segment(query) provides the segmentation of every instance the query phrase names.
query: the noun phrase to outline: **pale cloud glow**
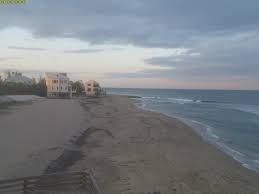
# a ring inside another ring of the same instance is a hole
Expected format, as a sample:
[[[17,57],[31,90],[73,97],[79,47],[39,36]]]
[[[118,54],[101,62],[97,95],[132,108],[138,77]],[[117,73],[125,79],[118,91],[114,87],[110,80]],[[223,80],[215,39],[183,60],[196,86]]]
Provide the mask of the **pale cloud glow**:
[[[121,47],[117,45],[102,45],[94,46],[76,39],[66,38],[53,38],[49,39],[35,38],[30,32],[17,28],[11,28],[0,31],[0,36],[4,38],[0,47],[1,51],[1,55],[6,57],[0,60],[0,69],[17,69],[22,71],[26,74],[38,76],[43,74],[47,71],[57,71],[68,72],[73,79],[79,79],[83,80],[92,79],[99,79],[104,77],[106,73],[115,72],[125,72],[140,71],[146,69],[170,69],[167,67],[156,66],[147,65],[144,61],[145,58],[153,56],[165,56],[172,53],[181,54],[182,49],[170,49],[148,48],[141,48],[128,45]],[[18,45],[16,46],[9,46],[11,45]]]

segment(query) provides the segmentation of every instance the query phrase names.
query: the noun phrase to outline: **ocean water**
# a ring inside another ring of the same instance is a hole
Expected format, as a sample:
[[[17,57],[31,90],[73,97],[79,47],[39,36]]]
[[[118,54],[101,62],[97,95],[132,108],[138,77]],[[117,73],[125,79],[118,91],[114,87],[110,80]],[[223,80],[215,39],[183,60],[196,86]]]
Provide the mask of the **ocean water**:
[[[215,90],[178,90],[156,89],[113,89],[111,88],[106,90],[109,93],[131,95],[140,96],[138,104],[141,108],[162,113],[170,116],[177,117],[189,125],[200,135],[207,141],[213,144],[220,149],[231,156],[245,167],[255,171],[259,172],[259,91],[237,91]]]

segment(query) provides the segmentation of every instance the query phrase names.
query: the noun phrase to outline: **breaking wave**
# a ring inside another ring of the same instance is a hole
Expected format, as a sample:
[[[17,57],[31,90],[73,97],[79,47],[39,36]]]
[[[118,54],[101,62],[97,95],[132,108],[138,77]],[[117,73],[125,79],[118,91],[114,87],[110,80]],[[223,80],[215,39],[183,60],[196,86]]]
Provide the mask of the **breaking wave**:
[[[249,105],[240,105],[236,106],[232,106],[233,110],[234,109],[248,113],[259,115],[259,106],[253,105],[255,106]]]
[[[156,110],[152,109],[149,108],[145,101],[141,101],[143,102],[138,105],[140,105],[139,107],[146,110],[157,112],[159,112],[168,116],[171,116],[180,120],[188,125],[198,134],[206,141],[212,144],[225,153],[229,155],[234,159],[242,164],[244,167],[254,171],[259,172],[259,160],[253,158],[257,158],[258,157],[252,155],[248,155],[239,150],[233,148],[232,145],[228,145],[222,138],[215,133],[215,129],[213,127],[196,120],[189,119],[177,116],[177,115],[168,114],[160,110]],[[194,102],[188,99],[184,99],[172,98],[174,102],[178,101],[182,103],[192,103]],[[148,99],[157,99],[159,98],[154,98],[152,97]]]

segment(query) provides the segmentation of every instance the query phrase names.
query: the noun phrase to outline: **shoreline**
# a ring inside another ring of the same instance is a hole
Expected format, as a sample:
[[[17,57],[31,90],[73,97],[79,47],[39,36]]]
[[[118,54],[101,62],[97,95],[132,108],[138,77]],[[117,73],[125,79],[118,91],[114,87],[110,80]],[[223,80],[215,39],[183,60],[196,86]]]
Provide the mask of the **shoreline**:
[[[192,129],[198,136],[202,138],[202,141],[211,145],[222,152],[227,155],[240,164],[245,168],[254,172],[259,173],[259,170],[257,166],[255,167],[251,166],[251,164],[247,164],[253,159],[246,159],[244,154],[243,154],[236,150],[232,148],[228,145],[224,143],[217,140],[219,137],[210,131],[208,135],[208,130],[212,127],[208,125],[201,122],[196,121],[189,118],[181,117],[175,116],[177,115],[172,115],[157,111],[157,110],[148,109],[142,106],[142,104],[138,106],[138,101],[135,103],[137,107],[145,111],[148,111],[157,113],[171,118],[176,119],[182,122]],[[201,128],[206,131],[205,132],[201,130]],[[258,162],[259,164],[259,161],[255,161],[253,162]]]
[[[182,117],[178,117],[174,115],[172,115],[157,111],[158,110],[147,109],[142,106],[142,103],[141,105],[137,104],[140,102],[138,101],[135,102],[133,102],[136,106],[142,110],[149,112],[157,113],[167,117],[169,117],[173,119],[177,119],[178,121],[182,122],[194,131],[196,135],[198,135],[204,143],[211,145],[216,149],[220,151],[228,156],[232,159],[237,162],[243,167],[253,172],[255,172],[259,174],[259,171],[249,166],[246,166],[246,163],[243,162],[235,158],[235,155],[232,154],[229,150],[230,150],[235,153],[242,155],[243,154],[235,150],[220,142],[215,142],[208,137],[207,135],[203,134],[202,134],[201,130],[194,126],[193,123],[194,122],[198,124],[200,126],[198,127],[206,128],[210,127],[210,126],[200,122],[193,120],[189,118]],[[130,98],[137,99],[142,97],[132,96],[134,97],[128,96]],[[224,148],[225,145],[225,150]]]
[[[239,151],[231,147],[225,143],[217,140],[220,138],[211,131],[211,126],[208,125],[198,121],[185,117],[180,117],[176,115],[167,114],[160,111],[154,109],[150,109],[146,108],[141,100],[144,97],[134,95],[118,94],[110,94],[113,95],[117,95],[130,98],[137,107],[145,111],[148,111],[160,114],[180,121],[187,125],[200,137],[201,137],[204,142],[209,144],[213,146],[225,154],[229,156],[240,164],[245,168],[254,172],[259,173],[259,166],[258,168],[259,161],[255,159],[248,158],[247,160],[247,156]]]
[[[88,101],[80,101],[86,112],[86,116],[93,121],[89,123],[91,127],[101,129],[90,134],[85,140],[85,144],[80,147],[83,158],[68,169],[74,171],[88,169],[92,169],[99,184],[105,193],[146,193],[150,192],[173,193],[243,193],[258,193],[259,189],[257,182],[259,182],[259,174],[247,169],[228,155],[209,143],[204,141],[192,128],[176,118],[170,117],[162,114],[141,109],[133,102],[135,100],[130,97],[118,95],[110,95],[105,98],[95,99]]]

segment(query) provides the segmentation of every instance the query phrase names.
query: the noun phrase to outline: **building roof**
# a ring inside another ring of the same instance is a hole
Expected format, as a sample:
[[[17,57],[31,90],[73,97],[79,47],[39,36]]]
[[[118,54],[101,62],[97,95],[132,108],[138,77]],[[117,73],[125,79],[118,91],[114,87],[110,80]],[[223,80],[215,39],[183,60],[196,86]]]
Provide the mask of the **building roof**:
[[[19,75],[15,75],[17,76],[12,76],[5,79],[5,82],[11,82],[20,83],[31,84],[29,85],[33,84],[33,80],[25,76]]]
[[[47,72],[46,74],[45,72],[45,76],[48,78],[52,78],[55,79],[62,78],[67,79],[68,77],[67,78],[67,73],[63,73],[53,72]]]

